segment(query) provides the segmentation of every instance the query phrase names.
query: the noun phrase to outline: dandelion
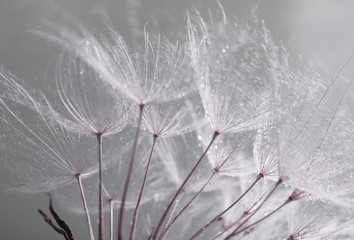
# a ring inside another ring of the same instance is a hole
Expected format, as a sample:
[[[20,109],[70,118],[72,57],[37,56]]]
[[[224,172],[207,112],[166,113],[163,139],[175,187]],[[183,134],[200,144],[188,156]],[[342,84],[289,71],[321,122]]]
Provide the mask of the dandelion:
[[[353,223],[351,210],[353,201],[353,133],[354,125],[350,96],[354,82],[343,77],[351,58],[332,77],[314,64],[294,56],[291,49],[275,42],[264,22],[256,16],[255,9],[243,20],[228,18],[219,3],[219,19],[212,11],[207,19],[195,10],[188,16],[186,42],[172,42],[163,34],[150,34],[147,30],[149,23],[141,32],[144,40],[141,46],[132,38],[133,45],[107,24],[103,34],[94,35],[77,21],[75,30],[52,24],[57,34],[38,33],[63,47],[54,69],[49,68],[47,85],[56,92],[32,92],[24,88],[14,76],[4,70],[0,69],[1,174],[6,180],[1,183],[1,188],[25,192],[51,192],[56,199],[74,212],[86,214],[90,240],[94,239],[90,213],[98,215],[98,239],[113,239],[115,233],[118,238],[162,240],[167,239],[288,239],[349,239],[354,235],[349,225]],[[46,222],[57,232],[67,238],[73,238],[72,232],[63,230],[68,226],[60,223],[50,200],[50,210],[58,226],[44,212],[40,212]],[[118,222],[113,221],[115,210],[118,214]],[[79,189],[70,183],[77,181]],[[104,213],[109,220],[105,226]],[[132,217],[129,225],[126,215]]]

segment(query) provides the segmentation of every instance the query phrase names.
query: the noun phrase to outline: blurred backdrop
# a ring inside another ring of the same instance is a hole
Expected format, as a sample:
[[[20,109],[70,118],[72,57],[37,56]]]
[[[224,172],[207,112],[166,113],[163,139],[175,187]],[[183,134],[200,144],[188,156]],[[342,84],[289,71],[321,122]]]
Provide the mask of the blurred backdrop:
[[[149,29],[156,30],[177,39],[183,39],[185,30],[187,10],[196,7],[199,11],[204,12],[219,8],[215,0],[68,0],[55,1],[47,0],[0,0],[0,64],[6,66],[9,70],[34,87],[39,84],[43,84],[43,77],[49,62],[53,60],[58,52],[58,48],[33,34],[29,30],[44,30],[47,21],[59,23],[68,16],[72,16],[85,24],[90,30],[99,29],[102,19],[109,22],[126,38],[133,41],[138,41],[146,22]],[[294,1],[288,0],[268,0],[264,1],[236,0],[219,0],[229,17],[235,15],[239,17],[249,14],[254,5],[258,5],[257,15],[263,19],[275,38],[284,43],[291,41],[293,50],[321,64],[332,71],[354,53],[354,20],[353,1],[315,0],[311,1],[301,0]],[[39,240],[56,239],[62,239],[43,220],[37,212],[39,208],[47,210],[49,198],[45,195],[24,196],[0,192],[0,239],[35,239]],[[58,207],[58,212],[72,227],[75,231],[76,239],[85,239],[86,229],[83,217],[74,215]]]

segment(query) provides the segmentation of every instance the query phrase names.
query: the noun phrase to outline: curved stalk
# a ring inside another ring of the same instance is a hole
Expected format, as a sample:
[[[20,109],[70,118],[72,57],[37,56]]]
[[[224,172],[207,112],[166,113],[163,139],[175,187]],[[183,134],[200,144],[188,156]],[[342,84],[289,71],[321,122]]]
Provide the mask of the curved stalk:
[[[86,198],[83,190],[81,178],[80,173],[76,174],[76,178],[78,182],[80,190],[82,200],[84,208],[86,218],[88,227],[89,235],[90,240],[94,240],[94,236],[91,221],[89,211],[87,205]]]
[[[126,197],[128,190],[130,180],[134,162],[137,146],[142,118],[144,107],[144,105],[140,105],[139,108],[140,111],[139,116],[136,132],[134,141],[133,146],[132,153],[131,157],[128,171],[126,181],[124,186],[124,190],[122,198],[118,224],[118,240],[123,240],[123,229],[124,213]]]
[[[158,224],[154,233],[153,240],[156,240],[160,230],[169,212],[175,201],[180,194],[190,178],[193,174],[203,159],[213,143],[219,134],[219,132],[214,132],[213,136],[208,146],[205,150],[202,155],[188,175],[170,202],[165,211]]]
[[[151,161],[154,149],[156,143],[157,137],[155,134],[153,137],[153,142],[152,146],[148,160],[143,181],[138,199],[135,209],[133,217],[130,235],[130,240],[133,240],[135,236],[135,232],[137,219],[139,209],[141,200],[145,186],[148,174]]]

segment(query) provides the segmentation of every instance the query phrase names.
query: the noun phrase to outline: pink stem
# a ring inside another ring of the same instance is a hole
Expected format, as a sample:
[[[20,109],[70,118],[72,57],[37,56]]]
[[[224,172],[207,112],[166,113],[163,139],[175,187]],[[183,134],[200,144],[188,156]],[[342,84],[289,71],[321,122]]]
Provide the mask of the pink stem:
[[[99,228],[99,240],[103,240],[104,239],[104,235],[103,226],[104,226],[103,221],[104,221],[103,214],[103,203],[102,186],[103,182],[102,181],[102,134],[97,134],[98,147],[99,165],[99,224],[98,222]]]
[[[123,240],[123,229],[124,213],[125,203],[129,185],[130,180],[133,168],[134,161],[137,148],[138,138],[139,138],[140,126],[142,121],[142,117],[144,108],[144,105],[140,105],[139,108],[140,111],[139,116],[138,123],[136,131],[136,133],[133,145],[132,153],[130,161],[129,167],[125,184],[122,198],[118,224],[118,240]]]
[[[138,199],[135,209],[132,222],[131,232],[130,236],[130,240],[133,240],[135,236],[136,225],[138,213],[140,205],[141,200],[146,182],[148,174],[151,161],[154,149],[156,142],[157,137],[155,134],[153,137],[153,142],[152,146],[148,160],[143,181]]]
[[[94,240],[94,236],[91,222],[89,210],[87,206],[86,198],[84,192],[83,188],[80,174],[78,174],[80,173],[76,174],[76,178],[78,182],[80,190],[80,192],[84,208],[84,210],[87,222],[88,227],[89,235],[90,240]]]

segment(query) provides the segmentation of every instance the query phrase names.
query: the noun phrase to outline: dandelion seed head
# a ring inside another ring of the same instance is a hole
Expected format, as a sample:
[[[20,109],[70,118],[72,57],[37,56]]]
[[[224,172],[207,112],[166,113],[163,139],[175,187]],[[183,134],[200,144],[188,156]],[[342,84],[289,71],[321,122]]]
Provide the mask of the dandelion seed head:
[[[83,177],[87,177],[97,171],[97,164],[93,157],[96,151],[91,149],[87,150],[87,146],[91,144],[91,140],[81,135],[71,133],[59,126],[52,126],[42,111],[44,108],[41,102],[35,98],[25,89],[12,78],[9,74],[2,72],[2,94],[0,100],[2,139],[2,149],[6,154],[3,155],[1,171],[11,171],[11,177],[2,183],[9,191],[26,192],[34,192],[49,191],[56,188],[74,181],[76,173],[80,173]]]
[[[261,116],[268,114],[271,110],[269,103],[271,84],[271,68],[269,55],[268,51],[271,51],[273,43],[269,36],[267,31],[258,30],[265,27],[257,20],[252,18],[233,26],[228,20],[225,22],[211,19],[209,23],[200,17],[194,22],[189,22],[189,42],[193,65],[196,73],[197,85],[207,116],[213,129],[223,133],[238,132],[257,128],[262,125]],[[204,36],[202,39],[200,35]]]
[[[300,239],[334,239],[340,235],[345,228],[341,223],[342,220],[346,214],[340,209],[334,207],[327,203],[317,201],[305,202],[297,202],[296,206],[292,208],[288,208],[289,234],[290,237],[295,240]]]
[[[102,82],[99,76],[93,69],[80,59],[69,56],[62,56],[59,60],[59,62],[55,69],[54,81],[49,80],[49,84],[54,84],[57,91],[57,96],[47,96],[48,108],[47,112],[48,116],[52,118],[53,122],[57,122],[69,130],[77,133],[89,135],[98,135],[96,134],[107,135],[114,134],[121,131],[125,126],[128,121],[128,110],[130,106],[124,98],[120,96],[106,84]]]
[[[66,38],[62,35],[62,41],[74,46],[67,50],[74,48],[74,52],[84,61],[101,75],[102,80],[106,82],[123,95],[127,97],[136,103],[145,105],[170,101],[180,99],[195,91],[195,87],[193,81],[193,73],[185,47],[181,44],[172,42],[162,35],[152,36],[144,30],[144,46],[142,50],[136,46],[134,51],[130,50],[127,43],[124,40],[112,27],[107,26],[107,34],[97,38],[91,34],[86,32],[82,45],[79,37],[72,37]],[[74,36],[80,35],[77,32]]]
[[[302,85],[294,85],[288,89],[295,87],[300,90],[292,92],[300,95],[294,97],[298,100],[291,103],[279,115],[277,131],[279,144],[280,162],[279,168],[281,178],[288,182],[295,187],[317,196],[335,201],[339,204],[349,204],[339,200],[339,196],[343,197],[350,192],[351,187],[347,184],[348,172],[353,171],[351,160],[352,151],[349,142],[353,141],[352,138],[352,120],[351,114],[342,103],[346,96],[345,92],[338,96],[338,91],[340,88],[335,78],[332,82],[325,80],[323,81],[315,75],[307,74],[306,76],[310,83],[314,79],[318,79],[319,84],[312,83],[309,87],[314,84],[316,90],[311,93],[308,91],[302,91]],[[328,83],[326,87],[321,86],[324,82]],[[287,98],[292,97],[289,94]]]

